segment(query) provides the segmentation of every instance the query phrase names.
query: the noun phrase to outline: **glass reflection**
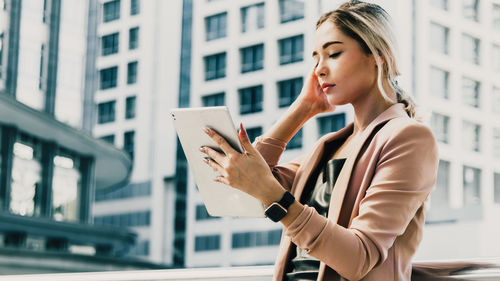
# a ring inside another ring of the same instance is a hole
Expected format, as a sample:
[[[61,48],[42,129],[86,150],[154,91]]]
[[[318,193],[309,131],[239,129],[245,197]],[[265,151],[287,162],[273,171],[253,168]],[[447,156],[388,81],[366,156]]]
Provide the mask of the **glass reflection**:
[[[26,216],[33,216],[35,212],[35,199],[37,187],[40,183],[41,179],[41,164],[36,152],[32,146],[17,141],[14,145],[14,152],[12,172],[11,194],[10,203],[10,213]]]
[[[52,186],[52,196],[53,218],[57,221],[77,221],[79,213],[78,210],[79,204],[78,204],[81,174],[78,168],[78,163],[77,159],[61,155],[56,155],[53,160],[54,164],[54,172]]]

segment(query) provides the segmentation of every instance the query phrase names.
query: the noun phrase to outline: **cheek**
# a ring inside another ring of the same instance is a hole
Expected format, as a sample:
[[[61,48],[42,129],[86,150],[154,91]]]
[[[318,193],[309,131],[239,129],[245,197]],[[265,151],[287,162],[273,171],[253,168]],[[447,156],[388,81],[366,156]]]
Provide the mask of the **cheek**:
[[[376,81],[376,73],[375,69],[371,69],[371,66],[364,61],[357,57],[345,57],[341,60],[339,59],[335,64],[332,70],[332,74],[333,82],[337,83],[339,87],[345,90],[350,91],[361,91],[372,86]]]

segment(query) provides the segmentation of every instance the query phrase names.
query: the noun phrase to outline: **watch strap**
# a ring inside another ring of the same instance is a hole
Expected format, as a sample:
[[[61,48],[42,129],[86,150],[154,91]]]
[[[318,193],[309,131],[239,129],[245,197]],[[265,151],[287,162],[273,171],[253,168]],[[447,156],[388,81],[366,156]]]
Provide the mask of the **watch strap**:
[[[295,197],[288,191],[286,191],[283,196],[277,203],[286,209],[288,209],[291,204],[295,201]]]

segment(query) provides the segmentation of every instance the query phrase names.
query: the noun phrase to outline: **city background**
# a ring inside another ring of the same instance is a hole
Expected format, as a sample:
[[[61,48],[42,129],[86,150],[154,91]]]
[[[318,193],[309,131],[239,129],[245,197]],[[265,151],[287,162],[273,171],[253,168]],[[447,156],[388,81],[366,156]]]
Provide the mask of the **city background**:
[[[170,108],[227,105],[235,122],[245,124],[251,140],[270,128],[299,94],[306,75],[313,65],[311,54],[315,24],[320,15],[340,5],[343,1],[323,0],[0,0],[0,274],[199,267],[224,267],[273,264],[282,232],[281,226],[266,219],[241,219],[212,217],[208,215],[189,170],[170,118]],[[497,217],[500,213],[500,0],[374,0],[391,14],[397,41],[402,75],[397,83],[414,97],[439,143],[440,159],[436,185],[427,215],[423,241],[415,256],[416,260],[500,257],[500,227]],[[339,130],[354,120],[352,106],[346,105],[309,121],[289,143],[282,159],[286,161],[308,151],[322,134]]]

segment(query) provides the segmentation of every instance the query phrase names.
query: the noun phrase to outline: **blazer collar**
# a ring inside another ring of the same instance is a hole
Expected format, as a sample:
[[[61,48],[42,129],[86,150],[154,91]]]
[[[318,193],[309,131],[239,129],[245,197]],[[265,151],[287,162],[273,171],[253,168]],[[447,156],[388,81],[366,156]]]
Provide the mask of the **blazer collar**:
[[[339,175],[335,185],[331,199],[329,211],[329,216],[333,221],[337,222],[340,209],[354,164],[362,146],[375,127],[381,123],[397,117],[407,116],[402,103],[396,103],[388,108],[374,119],[361,134],[353,148],[353,154],[348,157]],[[298,178],[293,189],[294,195],[298,198],[300,198],[308,180],[319,163],[325,150],[325,146],[335,141],[347,138],[353,131],[354,127],[354,123],[350,123],[339,131],[328,134],[321,138],[310,155],[309,159],[304,165],[303,176]],[[334,200],[340,202],[331,202]]]

